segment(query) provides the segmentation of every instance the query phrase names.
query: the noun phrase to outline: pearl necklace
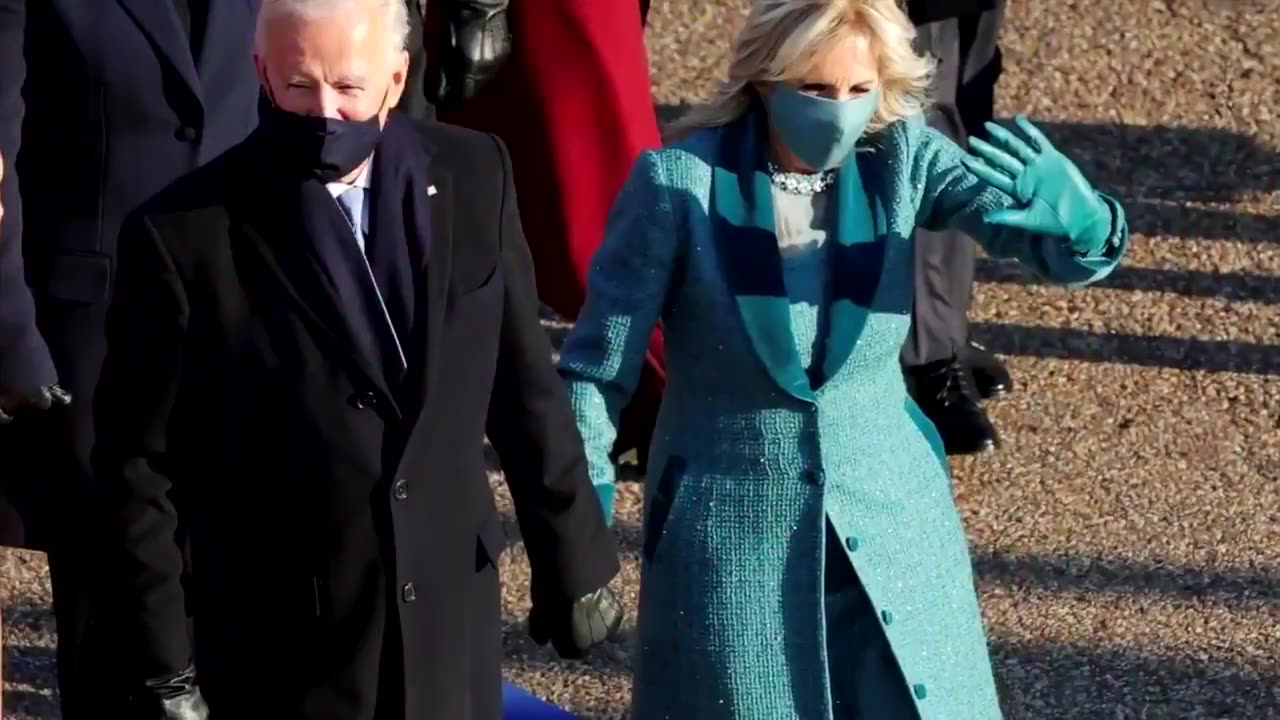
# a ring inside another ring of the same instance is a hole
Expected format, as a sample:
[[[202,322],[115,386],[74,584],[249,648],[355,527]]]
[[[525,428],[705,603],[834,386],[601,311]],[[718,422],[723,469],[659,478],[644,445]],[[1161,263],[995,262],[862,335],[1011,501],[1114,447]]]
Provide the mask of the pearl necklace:
[[[813,195],[822,192],[834,184],[836,177],[836,170],[827,170],[815,173],[787,172],[771,161],[768,164],[768,172],[774,185],[786,192],[799,195]]]

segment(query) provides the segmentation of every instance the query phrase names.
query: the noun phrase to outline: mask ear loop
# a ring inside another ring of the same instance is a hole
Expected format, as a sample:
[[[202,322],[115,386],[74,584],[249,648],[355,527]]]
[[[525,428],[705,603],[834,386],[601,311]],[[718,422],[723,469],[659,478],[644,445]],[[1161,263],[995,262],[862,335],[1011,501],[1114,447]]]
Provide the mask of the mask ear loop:
[[[263,93],[274,108],[283,110],[275,98],[268,72],[264,66],[263,73],[265,82],[264,83]]]
[[[388,107],[387,104],[389,97],[390,85],[384,90],[384,97],[380,103],[379,108],[374,115],[376,117],[381,115],[384,109],[389,113],[393,108]]]

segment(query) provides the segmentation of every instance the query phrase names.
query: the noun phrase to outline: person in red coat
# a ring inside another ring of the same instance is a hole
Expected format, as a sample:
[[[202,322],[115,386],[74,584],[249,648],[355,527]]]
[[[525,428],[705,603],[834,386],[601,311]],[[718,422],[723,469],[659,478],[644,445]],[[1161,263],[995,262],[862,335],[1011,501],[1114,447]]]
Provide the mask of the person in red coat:
[[[495,134],[506,143],[512,156],[522,224],[534,257],[540,300],[563,317],[575,320],[584,300],[586,275],[616,195],[641,151],[662,144],[650,90],[641,5],[635,0],[431,0],[426,4],[428,36],[427,92],[440,120]],[[653,333],[647,365],[634,398],[624,414],[615,454],[635,449],[643,466],[663,384],[661,334]]]

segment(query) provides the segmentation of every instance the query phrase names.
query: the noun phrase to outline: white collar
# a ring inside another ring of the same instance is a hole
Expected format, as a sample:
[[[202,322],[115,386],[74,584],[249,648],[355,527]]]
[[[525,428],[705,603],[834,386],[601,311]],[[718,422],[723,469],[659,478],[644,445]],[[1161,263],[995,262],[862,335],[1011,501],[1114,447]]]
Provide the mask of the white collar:
[[[347,190],[356,187],[367,189],[371,188],[371,168],[373,163],[372,156],[364,165],[358,176],[348,183],[335,181],[325,184],[332,196],[336,197]]]

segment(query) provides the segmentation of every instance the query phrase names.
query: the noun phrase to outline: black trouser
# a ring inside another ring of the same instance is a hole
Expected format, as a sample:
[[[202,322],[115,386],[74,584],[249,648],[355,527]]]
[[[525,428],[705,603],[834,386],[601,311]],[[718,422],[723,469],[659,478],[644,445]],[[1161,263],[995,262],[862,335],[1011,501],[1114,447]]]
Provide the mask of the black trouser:
[[[993,117],[994,89],[1000,70],[1000,56],[996,44],[1004,13],[1004,0],[999,0],[994,9],[931,22],[918,26],[917,50],[935,56],[939,61],[934,91],[934,107],[928,115],[929,124],[960,144],[966,143],[968,135],[980,135],[982,124]],[[918,230],[915,235],[915,269],[912,325],[902,352],[903,365],[910,367],[955,356],[968,340],[968,311],[971,303],[976,247],[971,239],[956,231],[932,232]]]
[[[119,708],[114,702],[124,700],[110,669],[119,665],[118,651],[93,625],[95,604],[99,598],[101,557],[94,551],[98,545],[97,520],[92,512],[87,469],[87,447],[75,447],[76,409],[56,407],[42,414],[22,417],[0,431],[0,450],[7,473],[4,491],[24,522],[20,536],[6,539],[47,554],[57,635],[56,653],[58,685],[63,719],[110,717],[108,706]]]
[[[62,386],[72,394],[72,405],[25,413],[0,429],[0,473],[5,473],[0,490],[22,521],[21,533],[0,533],[4,540],[47,553],[57,634],[57,668],[62,717],[66,720],[117,718],[125,695],[115,670],[122,666],[121,650],[105,633],[108,623],[97,621],[98,604],[102,599],[104,561],[102,523],[93,503],[90,453],[93,442],[93,394],[105,346],[99,340],[106,306],[72,306],[50,302],[42,306],[43,331],[53,353]]]

